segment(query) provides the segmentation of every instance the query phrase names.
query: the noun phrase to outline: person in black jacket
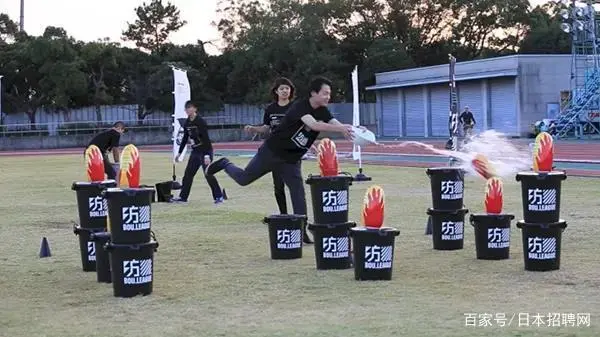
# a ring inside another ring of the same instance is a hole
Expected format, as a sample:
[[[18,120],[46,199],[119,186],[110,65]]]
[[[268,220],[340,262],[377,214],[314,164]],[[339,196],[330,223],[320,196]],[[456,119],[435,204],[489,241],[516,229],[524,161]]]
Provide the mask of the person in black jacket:
[[[196,174],[200,167],[204,170],[210,164],[213,159],[213,149],[211,141],[208,134],[208,126],[204,119],[198,115],[197,106],[189,100],[185,105],[186,114],[188,115],[184,125],[184,134],[179,149],[176,161],[179,162],[183,159],[181,155],[189,140],[190,141],[192,150],[187,164],[182,182],[182,188],[178,198],[173,198],[172,201],[177,202],[187,202],[193,181]],[[221,188],[215,176],[204,176],[211,189],[215,204],[221,203],[224,200]]]
[[[469,106],[465,106],[464,110],[459,117],[460,122],[463,126],[464,134],[465,137],[468,137],[472,135],[472,131],[474,126],[476,123],[475,119],[471,111],[470,110]]]
[[[116,179],[116,170],[110,162],[108,156],[108,152],[112,150],[114,161],[114,165],[118,168],[120,155],[119,148],[120,137],[125,131],[125,125],[121,120],[113,124],[112,128],[108,129],[97,134],[91,139],[86,148],[91,145],[95,145],[99,148],[103,155],[104,167],[107,179]]]
[[[263,125],[258,126],[246,125],[245,130],[252,133],[271,133],[281,121],[289,107],[294,94],[295,88],[293,84],[289,79],[280,76],[275,82],[271,90],[274,100],[264,111],[263,120]],[[272,171],[272,175],[274,187],[274,194],[279,210],[281,214],[287,214],[287,205],[285,193],[285,184],[280,174],[276,171]]]

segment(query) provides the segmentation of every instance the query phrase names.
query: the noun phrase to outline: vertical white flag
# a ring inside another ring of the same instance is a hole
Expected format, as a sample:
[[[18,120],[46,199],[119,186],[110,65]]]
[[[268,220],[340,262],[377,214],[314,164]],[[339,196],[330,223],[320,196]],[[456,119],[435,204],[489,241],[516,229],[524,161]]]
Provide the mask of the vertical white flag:
[[[358,74],[358,69],[356,65],[352,73],[353,102],[353,119],[352,126],[359,126],[360,124],[359,98]],[[361,155],[361,149],[359,145],[353,145],[353,160],[360,159]]]
[[[173,129],[173,160],[175,161],[176,156],[178,155],[178,151],[184,132],[183,125],[187,116],[185,112],[185,104],[191,97],[189,82],[187,76],[187,72],[173,67],[174,85],[174,90],[173,92],[174,98]],[[185,157],[187,150],[187,145],[182,152],[182,157]]]

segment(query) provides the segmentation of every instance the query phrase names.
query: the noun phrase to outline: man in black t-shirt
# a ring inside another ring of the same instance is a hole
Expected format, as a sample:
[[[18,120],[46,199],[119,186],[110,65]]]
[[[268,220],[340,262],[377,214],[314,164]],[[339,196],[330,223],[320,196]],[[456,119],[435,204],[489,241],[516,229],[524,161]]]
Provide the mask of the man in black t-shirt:
[[[187,164],[182,182],[182,187],[178,198],[174,198],[170,201],[179,202],[187,202],[193,181],[196,174],[200,167],[206,168],[213,159],[213,150],[212,143],[208,134],[208,126],[204,119],[198,115],[196,105],[189,100],[185,105],[186,112],[188,116],[183,126],[184,132],[180,145],[176,161],[180,162],[182,159],[181,155],[189,140],[192,142],[192,150]],[[215,204],[222,203],[224,199],[220,185],[215,177],[205,175],[205,178],[210,187]]]
[[[260,147],[255,155],[244,169],[239,168],[226,158],[222,158],[212,163],[206,168],[206,175],[213,175],[223,169],[235,181],[242,186],[248,185],[271,171],[278,171],[290,191],[294,213],[298,215],[307,215],[307,207],[304,186],[301,169],[301,159],[315,141],[320,132],[335,132],[342,133],[348,140],[353,138],[351,125],[342,124],[333,117],[327,107],[330,98],[331,88],[331,82],[325,78],[319,77],[310,83],[310,97],[295,101],[279,124]],[[305,230],[304,235],[304,242],[312,243]]]
[[[461,123],[463,125],[464,137],[471,136],[473,127],[476,123],[475,119],[473,115],[468,106],[465,106],[465,107],[464,111],[460,114],[459,119]]]
[[[125,131],[125,124],[120,121],[113,124],[112,128],[101,132],[95,135],[90,141],[86,147],[86,149],[91,145],[97,146],[103,154],[104,168],[108,179],[116,179],[116,172],[108,158],[108,152],[112,151],[114,160],[114,164],[118,165],[120,156],[119,147],[120,137]]]

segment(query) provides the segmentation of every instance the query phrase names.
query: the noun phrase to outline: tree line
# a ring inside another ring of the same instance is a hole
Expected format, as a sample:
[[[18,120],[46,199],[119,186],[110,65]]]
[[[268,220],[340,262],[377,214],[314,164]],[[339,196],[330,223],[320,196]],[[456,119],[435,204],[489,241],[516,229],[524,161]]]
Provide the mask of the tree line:
[[[134,41],[136,48],[129,48],[107,38],[89,42],[76,40],[60,27],[48,26],[41,36],[32,36],[18,30],[17,24],[7,15],[0,13],[0,74],[2,78],[2,109],[4,113],[27,112],[31,122],[35,124],[35,111],[41,107],[67,115],[70,109],[87,106],[96,107],[98,121],[102,120],[100,106],[110,104],[131,104],[137,107],[137,114],[140,121],[155,111],[171,111],[173,83],[171,65],[187,70],[193,98],[206,111],[217,110],[224,104],[251,104],[268,102],[271,98],[269,89],[275,77],[286,76],[294,81],[299,95],[307,95],[307,84],[313,75],[325,75],[334,82],[333,102],[350,102],[352,93],[350,74],[356,64],[359,68],[361,101],[374,101],[372,94],[363,90],[374,82],[376,72],[447,63],[448,53],[452,53],[460,61],[521,53],[570,53],[570,36],[561,31],[558,13],[563,5],[558,2],[551,2],[531,8],[528,0],[506,0],[501,2],[489,0],[308,0],[221,0],[215,24],[224,43],[221,55],[208,55],[205,50],[206,41],[198,40],[196,44],[176,45],[169,42],[169,36],[187,24],[178,8],[168,1],[152,0],[135,9],[136,18],[122,33],[122,41]]]

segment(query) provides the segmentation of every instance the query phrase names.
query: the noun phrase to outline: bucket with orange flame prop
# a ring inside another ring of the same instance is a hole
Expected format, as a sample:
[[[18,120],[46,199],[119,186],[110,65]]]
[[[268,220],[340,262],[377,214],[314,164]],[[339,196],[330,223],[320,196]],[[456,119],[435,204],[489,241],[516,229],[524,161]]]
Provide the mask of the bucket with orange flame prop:
[[[548,172],[552,171],[553,165],[553,158],[554,152],[553,141],[552,137],[549,133],[545,132],[541,132],[536,136],[533,154],[533,170],[536,172]]]
[[[328,138],[323,138],[320,142],[318,146],[318,163],[321,175],[322,176],[337,176],[339,172],[338,161],[335,142]]]
[[[482,154],[477,154],[471,162],[476,172],[482,177],[487,180],[492,177],[496,176],[496,172],[486,156]]]
[[[118,179],[120,188],[139,188],[140,186],[141,162],[140,164],[139,150],[132,144],[128,144],[123,150],[120,157],[120,167]]]
[[[499,214],[502,212],[503,204],[503,185],[501,180],[496,177],[492,177],[487,180],[486,187],[486,191],[484,203],[485,207],[485,212],[489,214]]]
[[[86,166],[87,178],[89,182],[96,182],[103,181],[105,178],[104,162],[102,153],[100,149],[95,145],[90,145],[85,152],[85,162]]]
[[[377,229],[382,227],[384,220],[384,191],[380,186],[374,185],[368,188],[365,194],[364,199],[362,210],[362,221],[364,226],[368,228],[372,228]]]

